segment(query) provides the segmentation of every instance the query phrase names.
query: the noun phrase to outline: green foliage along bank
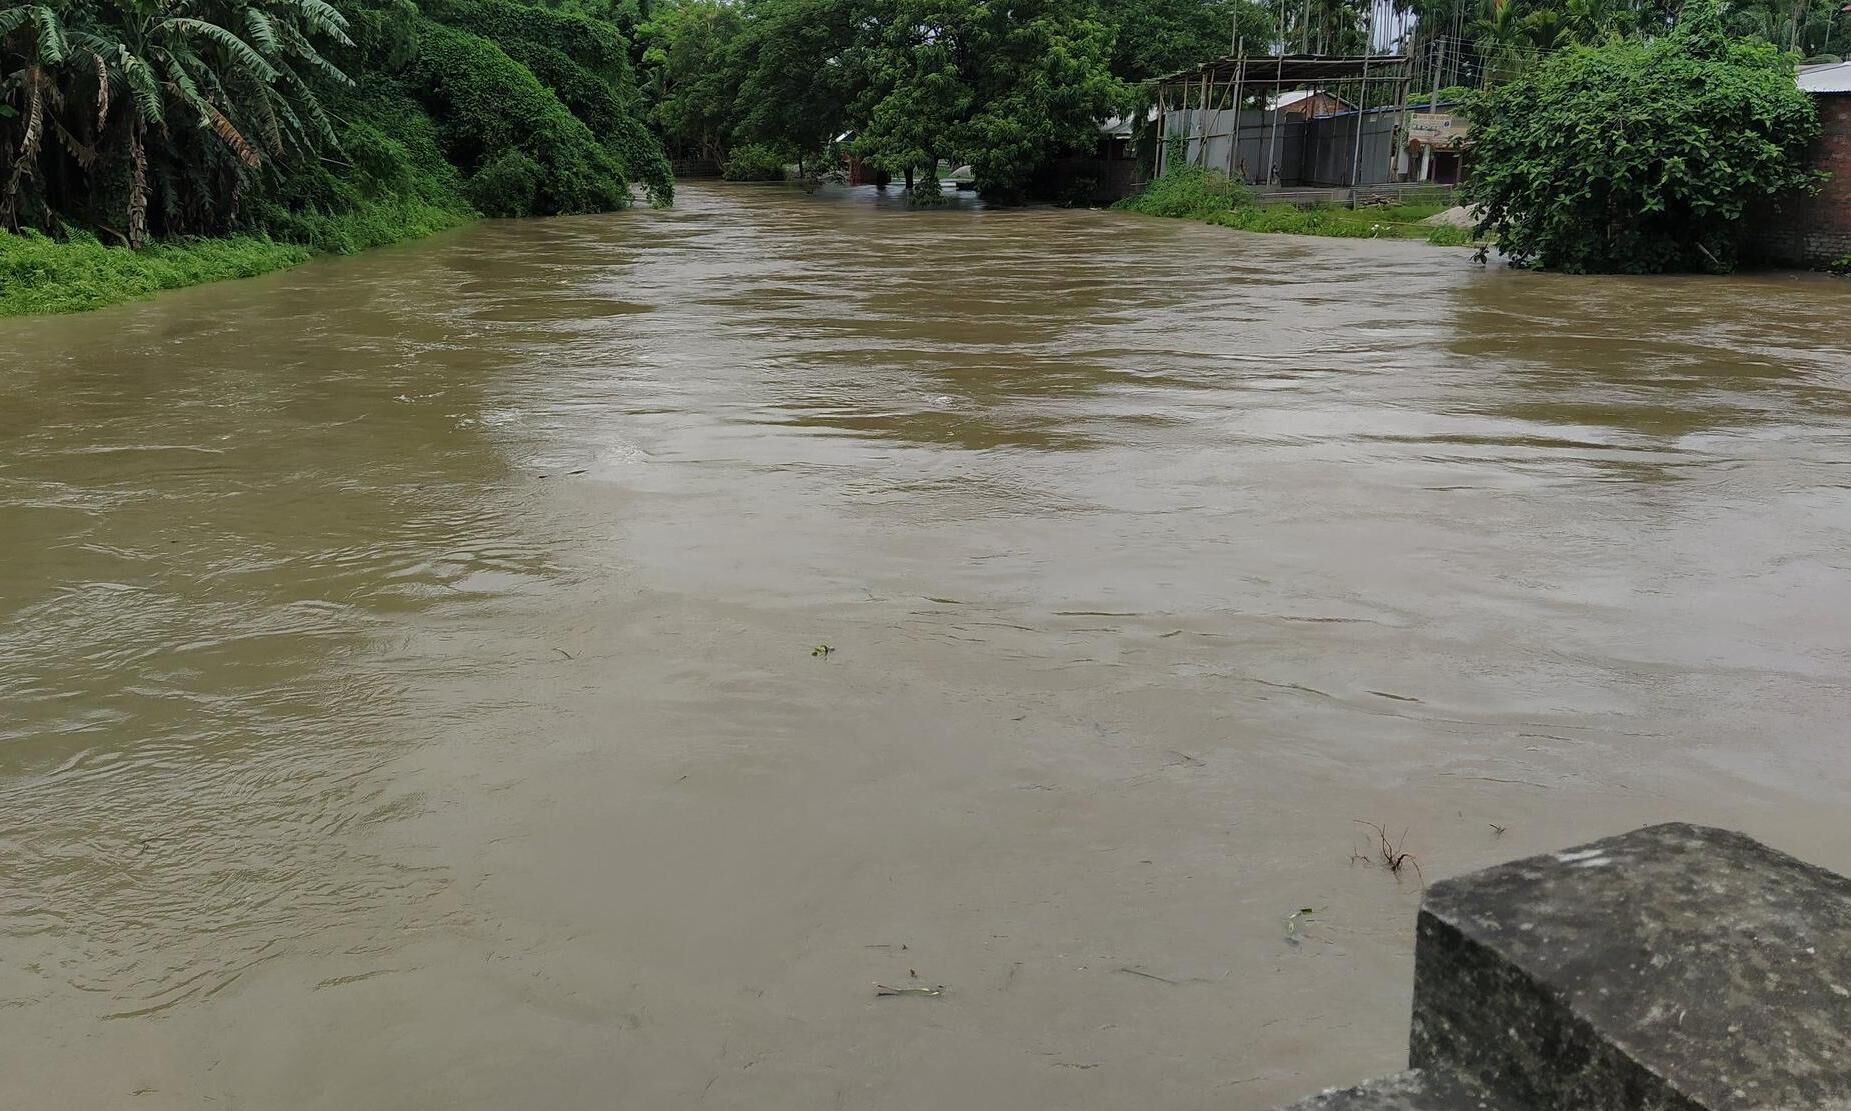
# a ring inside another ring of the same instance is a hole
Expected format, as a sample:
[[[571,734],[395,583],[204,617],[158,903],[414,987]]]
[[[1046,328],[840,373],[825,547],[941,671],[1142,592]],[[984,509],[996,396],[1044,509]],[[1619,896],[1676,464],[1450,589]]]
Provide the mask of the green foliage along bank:
[[[737,179],[775,176],[772,168],[833,166],[845,154],[913,186],[916,203],[935,200],[940,170],[968,164],[975,187],[991,202],[1011,203],[1058,193],[1045,170],[1064,155],[1095,148],[1099,123],[1148,99],[1137,83],[1228,51],[1236,34],[1259,44],[1276,24],[1270,11],[1251,0],[1026,0],[1001,5],[979,0],[656,0],[641,35],[643,84],[652,101],[651,118],[673,156],[716,163]]]
[[[1713,0],[1690,6],[1672,33],[1648,42],[1624,40],[1559,53],[1471,103],[1474,126],[1474,172],[1462,196],[1481,211],[1478,232],[1495,234],[1499,250],[1515,262],[1570,272],[1728,271],[1737,263],[1747,214],[1756,202],[1810,188],[1816,181],[1805,154],[1820,125],[1811,99],[1794,83],[1791,62],[1766,41],[1729,37]]]
[[[246,236],[225,237],[170,244],[158,243],[135,250],[102,245],[94,237],[79,234],[61,243],[31,232],[21,235],[0,232],[0,316],[81,311],[149,296],[160,291],[225,279],[249,277],[294,265],[312,256],[308,247]]]
[[[1464,228],[1427,225],[1422,221],[1445,210],[1449,203],[1442,190],[1429,197],[1413,197],[1392,205],[1366,205],[1357,209],[1332,206],[1301,207],[1290,203],[1257,203],[1251,189],[1216,170],[1188,164],[1176,164],[1142,191],[1115,204],[1114,208],[1151,216],[1194,220],[1239,230],[1353,238],[1388,238],[1421,239],[1438,246],[1462,246],[1472,242],[1472,234]]]
[[[632,38],[640,14],[622,5],[591,11],[499,0],[368,0],[335,8],[323,0],[68,0],[23,4],[0,1],[0,247],[4,249],[0,312],[88,307],[197,281],[275,269],[318,251],[347,253],[453,226],[477,215],[519,216],[601,211],[627,206],[637,186],[655,203],[671,203],[674,184],[633,71]]]

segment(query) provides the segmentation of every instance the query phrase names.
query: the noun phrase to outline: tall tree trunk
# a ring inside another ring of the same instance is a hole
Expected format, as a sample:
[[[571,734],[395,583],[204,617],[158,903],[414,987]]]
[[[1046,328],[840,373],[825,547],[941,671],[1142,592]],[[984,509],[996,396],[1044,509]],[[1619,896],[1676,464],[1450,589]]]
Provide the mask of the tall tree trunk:
[[[139,248],[147,244],[148,232],[148,187],[146,158],[141,129],[138,124],[132,129],[131,150],[133,168],[127,214],[128,220],[128,243],[131,248]]]
[[[938,172],[939,158],[928,156],[926,163],[921,168],[921,173],[913,189],[911,203],[917,206],[937,205],[942,199],[942,192]]]

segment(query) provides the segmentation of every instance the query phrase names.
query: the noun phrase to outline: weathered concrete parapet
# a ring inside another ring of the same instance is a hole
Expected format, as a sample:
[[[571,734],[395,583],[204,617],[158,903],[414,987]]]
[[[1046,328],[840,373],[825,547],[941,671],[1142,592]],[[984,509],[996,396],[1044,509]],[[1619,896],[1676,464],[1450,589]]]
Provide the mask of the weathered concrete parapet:
[[[1608,1111],[1789,1111],[1851,1108],[1851,880],[1777,852],[1739,833],[1675,823],[1652,827],[1575,849],[1519,861],[1433,885],[1418,919],[1409,1074],[1305,1100],[1296,1111]]]

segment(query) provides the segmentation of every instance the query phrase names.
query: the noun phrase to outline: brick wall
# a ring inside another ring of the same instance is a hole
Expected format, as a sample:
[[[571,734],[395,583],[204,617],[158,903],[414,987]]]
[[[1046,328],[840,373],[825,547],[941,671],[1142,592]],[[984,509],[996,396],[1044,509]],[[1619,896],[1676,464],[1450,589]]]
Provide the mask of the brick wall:
[[[1754,218],[1750,234],[1750,253],[1776,262],[1823,267],[1851,255],[1851,94],[1820,94],[1813,97],[1820,114],[1822,134],[1813,151],[1812,165],[1831,175],[1814,197],[1778,203]]]

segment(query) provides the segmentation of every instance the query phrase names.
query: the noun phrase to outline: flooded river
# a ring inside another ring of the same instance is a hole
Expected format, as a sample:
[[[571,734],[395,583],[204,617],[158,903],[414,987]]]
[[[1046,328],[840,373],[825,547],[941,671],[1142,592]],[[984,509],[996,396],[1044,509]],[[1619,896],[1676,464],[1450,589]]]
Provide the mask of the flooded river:
[[[480,225],[423,243],[82,316],[0,322],[0,1107],[28,1109],[981,1109],[1251,1109],[1402,1065],[1419,882],[1352,859],[1381,822],[1431,879],[1662,819],[1732,825],[1824,865],[1851,870],[1851,287],[1802,275],[1695,280],[1565,279],[1486,269],[1424,245],[1265,237],[1090,211],[907,211],[869,197],[695,185],[675,211]],[[875,984],[944,993],[877,997]]]

